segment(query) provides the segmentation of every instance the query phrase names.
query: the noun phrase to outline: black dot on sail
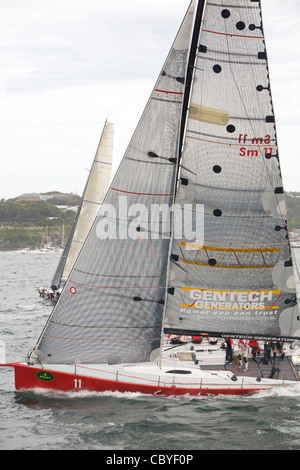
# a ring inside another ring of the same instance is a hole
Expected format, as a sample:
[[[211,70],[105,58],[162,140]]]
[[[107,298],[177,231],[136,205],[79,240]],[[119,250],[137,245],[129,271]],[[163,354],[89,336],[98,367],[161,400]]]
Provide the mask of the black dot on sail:
[[[217,64],[213,66],[213,71],[216,73],[220,73],[222,70],[221,66]]]
[[[222,211],[220,209],[216,209],[213,211],[213,215],[216,217],[220,217],[222,215]]]
[[[279,231],[283,228],[280,226],[276,226],[275,229],[275,231]]]
[[[228,125],[226,128],[227,132],[231,133],[235,132],[236,129],[235,126],[231,125]]]
[[[249,26],[249,30],[254,31],[256,28],[257,27],[253,24],[250,24]]]
[[[244,22],[240,21],[236,23],[236,28],[239,30],[244,30],[246,25],[245,24]]]
[[[230,11],[227,9],[223,9],[221,13],[222,17],[226,19],[230,17]]]
[[[262,85],[258,85],[256,88],[256,90],[260,92],[261,91],[264,89]]]
[[[213,171],[216,173],[220,173],[222,169],[221,166],[217,165],[216,164],[213,168]]]
[[[208,260],[208,264],[211,266],[215,266],[217,263],[218,262],[214,259],[212,258]]]

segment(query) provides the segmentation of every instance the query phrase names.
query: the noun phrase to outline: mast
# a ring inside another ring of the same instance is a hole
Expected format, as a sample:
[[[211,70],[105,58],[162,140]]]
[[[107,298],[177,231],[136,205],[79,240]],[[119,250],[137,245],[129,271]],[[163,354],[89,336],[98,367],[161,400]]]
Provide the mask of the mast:
[[[74,233],[80,212],[81,202],[80,205],[77,210],[75,218],[69,235],[67,241],[64,245],[63,251],[55,272],[53,277],[52,279],[51,286],[55,285],[55,286],[59,287],[61,283],[62,274],[66,263],[71,245],[73,239]]]
[[[187,115],[191,92],[192,82],[194,74],[194,67],[198,45],[198,42],[200,31],[204,10],[206,0],[198,0],[197,4],[197,8],[192,36],[186,75],[185,88],[182,113],[181,125],[179,143],[179,159],[178,163],[180,164],[184,142],[184,138],[187,120]]]
[[[176,178],[174,186],[174,197],[173,204],[175,203],[175,199],[179,184],[180,166],[184,143],[184,139],[187,122],[188,110],[190,99],[194,73],[194,67],[201,26],[206,0],[197,0],[197,7],[191,39],[188,62],[187,63],[184,98],[183,99],[182,111],[180,129],[178,151],[178,161]],[[169,249],[166,290],[165,296],[161,338],[164,331],[164,321],[166,309],[170,269],[170,263],[172,248],[172,243],[170,243]],[[174,211],[172,212],[171,229],[171,239],[172,241],[174,230]],[[162,341],[161,339],[160,349],[159,363],[161,368],[162,362]]]

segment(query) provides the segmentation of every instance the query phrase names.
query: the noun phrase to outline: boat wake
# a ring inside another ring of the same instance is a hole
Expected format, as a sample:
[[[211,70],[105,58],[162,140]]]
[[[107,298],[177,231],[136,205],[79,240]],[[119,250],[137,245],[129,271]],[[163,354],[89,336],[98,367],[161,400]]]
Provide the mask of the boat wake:
[[[263,390],[259,391],[252,395],[251,394],[251,398],[256,398],[273,397],[300,397],[300,383],[296,383],[288,386],[281,386],[273,387],[268,390]]]

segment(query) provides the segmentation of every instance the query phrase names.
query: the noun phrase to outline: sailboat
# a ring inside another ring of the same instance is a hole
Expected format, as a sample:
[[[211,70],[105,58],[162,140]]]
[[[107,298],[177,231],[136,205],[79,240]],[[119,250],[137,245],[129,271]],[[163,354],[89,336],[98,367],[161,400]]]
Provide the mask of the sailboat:
[[[192,360],[181,361],[167,353],[162,340],[166,334],[199,336],[204,333],[214,337],[290,343],[300,339],[300,324],[278,149],[260,0],[237,0],[225,6],[223,1],[192,0],[124,156],[86,239],[65,283],[63,291],[36,344],[24,362],[7,364],[14,367],[16,390],[40,388],[68,391],[79,390],[133,392],[168,396],[172,395],[245,394],[280,386],[291,386],[298,383],[298,367],[290,361],[291,377],[278,371],[267,376],[258,369],[252,373],[243,374],[221,364],[217,367],[204,367]]]
[[[95,219],[100,206],[103,201],[109,186],[111,175],[113,151],[114,124],[106,120],[103,129],[95,156],[90,170],[77,213],[70,233],[52,280],[51,286],[55,286],[57,290],[64,285]]]

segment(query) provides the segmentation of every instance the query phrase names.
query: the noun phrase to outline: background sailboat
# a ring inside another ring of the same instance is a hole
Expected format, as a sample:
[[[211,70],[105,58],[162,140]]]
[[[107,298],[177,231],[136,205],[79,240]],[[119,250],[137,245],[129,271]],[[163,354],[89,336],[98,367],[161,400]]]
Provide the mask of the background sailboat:
[[[64,290],[47,323],[27,363],[15,365],[16,388],[40,386],[65,390],[79,388],[171,394],[244,393],[297,381],[297,375],[291,380],[249,376],[245,378],[226,370],[201,370],[196,364],[176,362],[160,355],[162,333],[198,335],[205,332],[214,336],[231,336],[283,341],[300,339],[299,317],[287,229],[285,203],[280,169],[263,31],[260,1],[239,0],[225,8],[222,1],[192,0],[189,8],[127,150],[91,229],[67,279]],[[155,219],[153,212],[174,208],[171,219]],[[198,231],[195,222],[204,215],[204,222]]]
[[[58,288],[63,286],[73,266],[98,212],[99,208],[102,203],[110,183],[113,153],[113,145],[114,125],[106,121],[102,133],[86,184],[76,216],[76,217],[60,260],[52,280],[51,286],[55,285]]]

